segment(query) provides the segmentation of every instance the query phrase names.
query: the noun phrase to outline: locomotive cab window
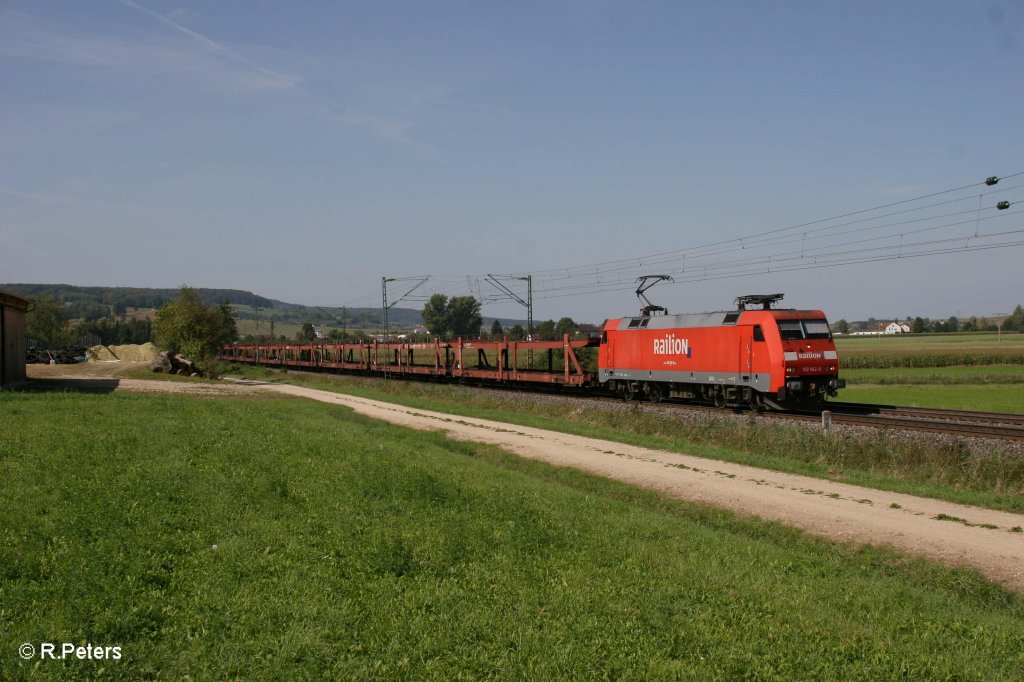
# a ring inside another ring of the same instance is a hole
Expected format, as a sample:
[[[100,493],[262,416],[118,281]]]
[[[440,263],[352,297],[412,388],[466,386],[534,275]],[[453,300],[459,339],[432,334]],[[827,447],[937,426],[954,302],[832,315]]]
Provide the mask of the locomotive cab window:
[[[756,342],[761,342],[765,341],[765,337],[761,325],[755,325],[753,329],[753,340]]]
[[[803,323],[805,334],[807,339],[830,339],[831,335],[830,328],[826,320],[821,319],[819,320],[804,320]]]
[[[722,323],[724,325],[735,325],[740,315],[740,312],[731,312],[726,314]]]
[[[803,339],[803,329],[800,320],[779,320],[778,325],[782,340],[799,340]]]

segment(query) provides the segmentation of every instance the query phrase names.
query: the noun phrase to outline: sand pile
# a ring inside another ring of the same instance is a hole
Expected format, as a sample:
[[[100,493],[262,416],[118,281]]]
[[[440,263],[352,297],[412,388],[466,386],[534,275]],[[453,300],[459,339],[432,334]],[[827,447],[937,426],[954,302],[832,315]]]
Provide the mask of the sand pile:
[[[153,362],[159,354],[159,351],[153,343],[149,342],[140,345],[136,344],[117,345],[109,347],[109,351],[117,358],[123,361],[136,362]]]
[[[117,361],[118,357],[111,352],[106,346],[101,345],[97,345],[88,349],[87,354],[87,362],[104,362]]]

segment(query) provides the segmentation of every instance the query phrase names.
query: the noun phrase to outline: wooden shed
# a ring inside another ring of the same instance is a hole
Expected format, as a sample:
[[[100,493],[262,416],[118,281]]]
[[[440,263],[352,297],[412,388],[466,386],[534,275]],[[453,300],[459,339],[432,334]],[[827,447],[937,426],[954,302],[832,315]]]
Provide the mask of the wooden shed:
[[[29,301],[0,290],[0,386],[7,387],[26,381],[26,313],[30,305]]]

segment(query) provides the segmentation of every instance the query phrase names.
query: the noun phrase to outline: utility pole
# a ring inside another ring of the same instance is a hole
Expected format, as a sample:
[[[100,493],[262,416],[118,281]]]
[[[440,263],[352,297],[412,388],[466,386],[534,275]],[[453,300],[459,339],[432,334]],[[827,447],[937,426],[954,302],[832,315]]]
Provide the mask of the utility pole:
[[[991,315],[994,317],[999,317],[999,321],[997,324],[997,343],[1001,343],[1001,331],[1002,325],[1008,315],[1005,313],[996,313]]]
[[[533,324],[532,276],[533,275],[519,276],[500,276],[491,274],[487,274],[486,281],[505,294],[496,301],[502,298],[511,298],[526,308],[528,321],[527,332],[527,340],[532,342]],[[501,279],[524,281],[527,283],[527,295],[525,300],[502,282]],[[533,361],[532,350],[528,350],[528,360],[531,370]]]
[[[388,311],[393,307],[403,300],[428,280],[430,275],[420,277],[394,278],[382,277],[382,303],[384,318],[384,341],[386,345],[389,341],[389,318]],[[411,281],[414,280],[417,282],[412,287],[394,301],[389,304],[387,286],[389,282],[404,281]],[[388,367],[391,361],[390,352],[388,348],[388,355],[383,372],[384,378],[388,379]]]

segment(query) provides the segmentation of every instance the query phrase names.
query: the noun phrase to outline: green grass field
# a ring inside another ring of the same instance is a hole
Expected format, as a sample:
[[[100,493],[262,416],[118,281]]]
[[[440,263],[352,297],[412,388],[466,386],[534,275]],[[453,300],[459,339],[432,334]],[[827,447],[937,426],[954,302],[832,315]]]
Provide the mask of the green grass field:
[[[992,508],[1024,512],[1024,459],[1014,454],[1004,454],[980,444],[960,440],[920,441],[908,438],[895,438],[883,430],[838,434],[755,418],[721,420],[717,412],[681,422],[638,402],[627,410],[582,409],[578,403],[559,404],[533,398],[530,394],[499,392],[482,393],[457,385],[370,379],[358,377],[288,372],[249,367],[235,367],[231,374],[263,380],[287,382],[422,408],[555,430],[812,476]]]
[[[1020,386],[1024,381],[1024,334],[961,333],[945,334],[882,335],[867,337],[837,337],[836,343],[840,359],[840,375],[848,381],[848,387],[840,392],[839,400],[853,402],[882,403],[907,406],[1017,413],[1024,413],[1024,392]]]
[[[899,385],[853,384],[839,392],[839,401],[876,404],[888,404],[909,407],[952,409],[1019,414],[1024,414],[1024,388],[1019,384],[949,385],[940,384],[926,385]]]
[[[779,526],[673,501],[605,480],[516,458],[488,448],[372,422],[339,407],[288,399],[204,399],[164,396],[0,393],[0,519],[0,678],[333,679],[854,679],[1016,679],[1024,669],[1024,604],[967,570],[951,570],[886,551],[829,544]],[[119,661],[20,661],[17,650],[23,642],[64,642],[122,647]]]
[[[1024,364],[1006,365],[980,365],[941,367],[930,367],[851,369],[843,369],[842,374],[849,384],[875,384],[879,385],[898,384],[926,384],[949,385],[974,384],[1015,384],[1024,383]]]
[[[1012,350],[1019,352],[1024,351],[1024,334],[1016,333],[972,332],[967,333],[918,334],[858,336],[837,336],[835,340],[838,351],[875,350],[900,350],[904,351],[961,349]]]

